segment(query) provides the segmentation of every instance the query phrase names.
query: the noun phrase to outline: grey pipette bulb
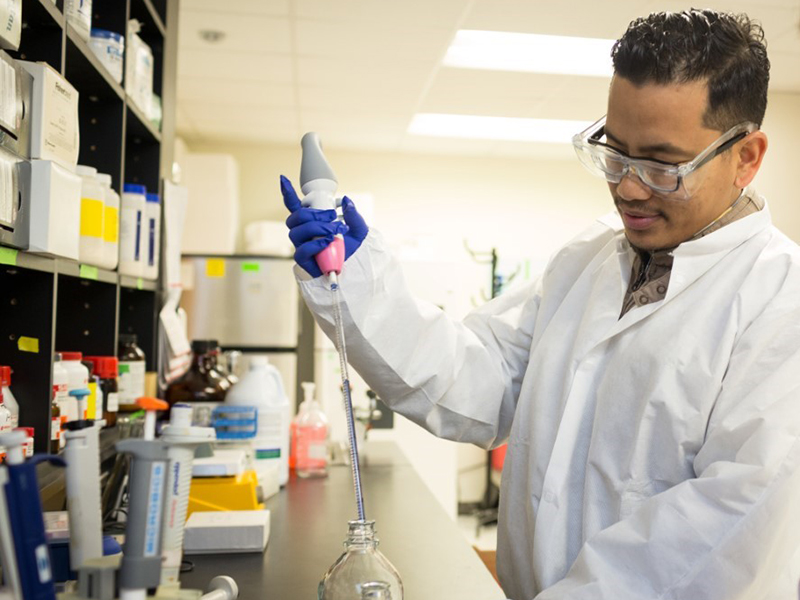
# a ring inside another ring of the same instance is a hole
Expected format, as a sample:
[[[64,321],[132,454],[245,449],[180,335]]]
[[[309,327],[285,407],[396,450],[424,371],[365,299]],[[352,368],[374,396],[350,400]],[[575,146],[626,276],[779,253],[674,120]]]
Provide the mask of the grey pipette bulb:
[[[313,132],[308,132],[303,137],[301,141],[302,153],[302,157],[300,179],[301,187],[311,181],[319,179],[324,179],[339,183],[322,150],[320,139],[317,133]]]

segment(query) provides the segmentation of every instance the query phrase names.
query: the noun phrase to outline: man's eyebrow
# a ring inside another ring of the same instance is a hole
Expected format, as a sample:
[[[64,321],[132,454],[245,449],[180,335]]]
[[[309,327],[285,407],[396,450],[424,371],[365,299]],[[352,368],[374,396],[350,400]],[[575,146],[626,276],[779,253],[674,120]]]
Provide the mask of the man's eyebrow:
[[[655,144],[643,147],[639,150],[645,154],[652,154],[656,153],[665,154],[673,156],[694,158],[694,154],[686,150],[665,142],[666,143]],[[623,142],[605,127],[604,130],[607,140],[621,147],[625,146]]]

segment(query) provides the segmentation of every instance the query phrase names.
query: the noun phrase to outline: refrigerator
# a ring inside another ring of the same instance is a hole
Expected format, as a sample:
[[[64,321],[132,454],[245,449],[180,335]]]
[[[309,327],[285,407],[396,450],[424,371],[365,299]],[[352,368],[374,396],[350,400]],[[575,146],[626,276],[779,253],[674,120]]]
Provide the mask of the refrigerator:
[[[310,315],[301,300],[293,271],[294,262],[291,258],[236,255],[226,256],[184,255],[183,260],[184,291],[180,303],[186,312],[189,339],[216,339],[224,351],[234,350],[242,352],[243,369],[247,369],[248,356],[259,354],[268,356],[270,362],[280,371],[291,405],[296,407],[300,381],[313,381],[313,327],[309,325]]]

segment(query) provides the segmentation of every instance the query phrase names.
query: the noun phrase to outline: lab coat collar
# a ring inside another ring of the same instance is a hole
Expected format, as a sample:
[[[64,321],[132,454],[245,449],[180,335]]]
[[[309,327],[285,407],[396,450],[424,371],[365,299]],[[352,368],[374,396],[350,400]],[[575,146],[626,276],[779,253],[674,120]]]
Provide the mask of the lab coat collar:
[[[610,328],[600,341],[608,339],[649,316],[680,293],[709,270],[731,251],[740,245],[771,226],[771,217],[766,200],[762,210],[742,218],[700,238],[682,243],[671,252],[675,258],[666,296],[663,300],[629,311]],[[599,219],[600,222],[613,229],[617,235],[616,249],[620,272],[620,287],[623,295],[626,288],[635,251],[625,236],[622,221],[617,212],[615,211]]]

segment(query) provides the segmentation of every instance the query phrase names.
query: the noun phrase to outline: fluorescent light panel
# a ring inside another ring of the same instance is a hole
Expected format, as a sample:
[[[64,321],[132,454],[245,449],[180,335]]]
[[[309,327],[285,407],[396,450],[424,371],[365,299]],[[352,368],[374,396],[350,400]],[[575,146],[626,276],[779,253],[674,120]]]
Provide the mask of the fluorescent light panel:
[[[585,121],[536,119],[427,113],[419,113],[414,116],[408,130],[409,134],[438,137],[495,140],[556,143],[571,143],[572,136],[588,127],[592,122]]]
[[[611,77],[613,70],[610,55],[614,40],[561,36],[475,30],[459,30],[447,52],[443,62],[445,66],[477,69]]]

